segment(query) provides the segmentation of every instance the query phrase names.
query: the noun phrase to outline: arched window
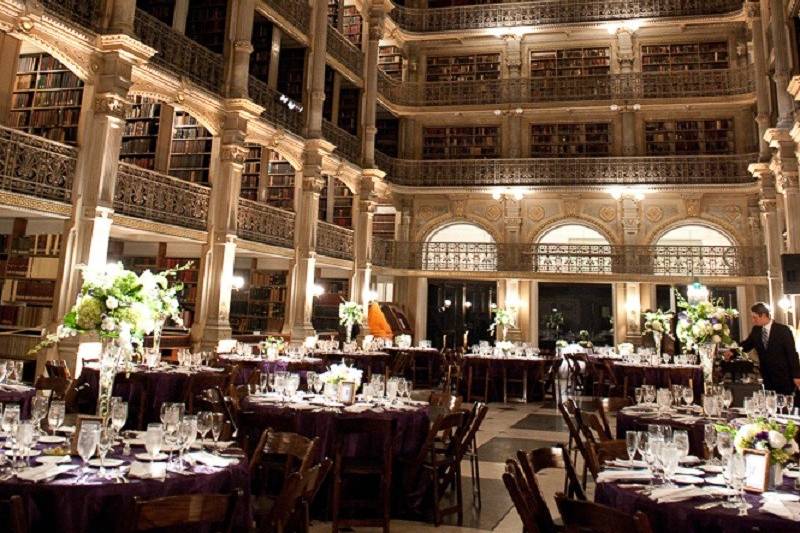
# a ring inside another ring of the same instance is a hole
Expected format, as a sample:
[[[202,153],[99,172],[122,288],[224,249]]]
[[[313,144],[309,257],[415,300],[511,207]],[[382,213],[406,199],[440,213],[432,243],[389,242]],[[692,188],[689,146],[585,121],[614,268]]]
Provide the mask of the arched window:
[[[674,228],[666,232],[656,241],[653,256],[653,273],[664,275],[730,275],[736,271],[740,260],[736,248],[730,238],[718,230],[710,227],[698,224],[686,224]]]
[[[497,271],[497,247],[493,237],[485,230],[476,225],[468,223],[454,223],[442,227],[431,233],[423,245],[422,266],[424,270],[471,271]]]
[[[610,273],[612,269],[612,248],[606,238],[599,232],[585,225],[572,223],[555,227],[545,232],[533,246],[533,270],[539,272],[564,273]]]

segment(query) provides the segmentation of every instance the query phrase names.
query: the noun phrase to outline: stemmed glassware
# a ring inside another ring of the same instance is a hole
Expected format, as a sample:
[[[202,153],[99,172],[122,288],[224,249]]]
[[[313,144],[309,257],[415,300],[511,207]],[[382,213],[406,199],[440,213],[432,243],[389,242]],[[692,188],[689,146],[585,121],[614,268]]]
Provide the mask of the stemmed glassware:
[[[224,425],[224,418],[222,413],[218,413],[214,412],[216,413],[212,413],[211,420],[211,430],[214,442],[215,451],[218,450],[219,445],[219,441]]]
[[[47,415],[48,405],[48,399],[43,396],[34,396],[31,400],[31,417],[34,425],[34,429],[37,434],[41,432],[41,423]]]
[[[34,424],[30,421],[22,421],[17,424],[16,438],[16,442],[19,453],[20,462],[18,466],[23,466],[27,465],[29,461],[30,451],[35,439]]]
[[[208,433],[212,427],[212,412],[208,411],[200,411],[197,416],[197,430],[200,435],[202,440],[205,440]]]
[[[81,426],[77,441],[77,451],[82,460],[82,479],[88,476],[90,472],[88,466],[88,462],[95,453],[100,436],[100,426],[98,423],[84,422]]]
[[[99,477],[106,477],[105,460],[106,456],[113,446],[115,438],[115,431],[113,425],[106,426],[99,429],[97,444],[97,450],[100,460]]]
[[[704,425],[704,440],[711,464],[714,462],[713,453],[716,442],[716,431],[715,424],[709,422]]]
[[[746,463],[743,454],[735,453],[731,455],[728,465],[730,481],[733,489],[737,491],[738,495],[738,502],[732,507],[738,507],[738,516],[746,516],[748,510],[753,507],[748,504],[744,498],[744,483],[747,473]]]
[[[63,423],[65,418],[65,401],[51,401],[48,416],[48,425],[53,435]]]
[[[727,466],[726,481],[729,486],[731,482],[729,459],[733,453],[733,441],[731,433],[725,431],[721,431],[717,433],[717,440],[716,438],[717,449],[720,455],[723,466]],[[736,507],[736,504],[728,503],[723,503],[723,507],[730,508]]]
[[[187,415],[180,421],[177,433],[178,438],[177,438],[179,449],[178,463],[177,468],[181,471],[185,469],[183,458],[185,451],[189,449],[196,439],[198,428],[198,420],[197,416],[191,415]]]
[[[115,436],[117,436],[126,423],[128,414],[128,403],[123,401],[117,401],[112,405],[111,412],[111,423]]]
[[[149,458],[154,460],[159,457],[163,443],[164,433],[163,425],[159,423],[148,424],[144,439],[146,452]]]
[[[629,460],[632,461],[634,460],[636,455],[639,443],[639,439],[640,435],[638,431],[626,431],[626,447]]]
[[[682,388],[682,397],[684,402],[687,406],[691,406],[694,400],[694,392],[691,386],[687,386]]]

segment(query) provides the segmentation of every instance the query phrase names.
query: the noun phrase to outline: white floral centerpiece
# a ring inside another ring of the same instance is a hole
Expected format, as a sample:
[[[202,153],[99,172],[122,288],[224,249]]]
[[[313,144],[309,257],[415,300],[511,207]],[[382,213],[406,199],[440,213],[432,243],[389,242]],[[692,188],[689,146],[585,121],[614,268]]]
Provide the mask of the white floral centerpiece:
[[[344,382],[351,382],[355,383],[357,388],[360,384],[362,379],[363,371],[357,368],[341,363],[341,364],[332,364],[327,371],[319,375],[319,377],[323,383],[337,385]]]
[[[719,344],[731,345],[734,341],[730,336],[730,323],[739,316],[738,311],[732,308],[727,308],[721,305],[721,299],[714,301],[703,301],[693,304],[689,303],[675,290],[678,307],[682,310],[678,315],[678,322],[676,326],[676,335],[683,345],[685,351],[696,350],[700,355],[705,381],[710,382],[712,378],[714,353],[716,348]]]
[[[282,337],[275,337],[269,336],[258,344],[262,357],[265,356],[269,359],[274,359],[283,352],[286,343]]]
[[[412,337],[406,333],[401,335],[397,335],[394,340],[396,345],[400,348],[409,348],[412,343]]]
[[[782,476],[782,467],[797,457],[800,450],[796,441],[796,436],[798,432],[798,426],[791,420],[784,425],[772,420],[758,419],[753,422],[745,424],[737,428],[728,424],[719,424],[715,426],[717,432],[727,432],[733,436],[733,444],[737,452],[741,453],[745,450],[752,449],[769,452],[770,466],[773,467],[770,478],[773,484],[779,484]]]
[[[346,327],[346,343],[351,343],[352,329],[355,324],[362,324],[365,318],[363,306],[356,302],[349,301],[339,304],[339,324]]]
[[[508,355],[514,347],[514,343],[510,341],[496,341],[495,346],[495,350],[498,355],[504,356],[508,356]]]
[[[631,343],[625,342],[627,343],[620,343],[618,346],[618,353],[623,356],[630,355],[634,353],[634,345]]]
[[[661,350],[663,335],[669,332],[674,314],[668,312],[664,312],[660,309],[654,312],[646,312],[642,314],[644,321],[644,328],[646,333],[651,333],[654,340],[657,354],[661,355]]]
[[[499,341],[505,341],[507,333],[508,327],[516,327],[515,318],[515,313],[513,310],[503,307],[498,307],[494,309],[494,319],[489,328],[490,334],[496,334],[497,327],[501,327],[502,335]]]

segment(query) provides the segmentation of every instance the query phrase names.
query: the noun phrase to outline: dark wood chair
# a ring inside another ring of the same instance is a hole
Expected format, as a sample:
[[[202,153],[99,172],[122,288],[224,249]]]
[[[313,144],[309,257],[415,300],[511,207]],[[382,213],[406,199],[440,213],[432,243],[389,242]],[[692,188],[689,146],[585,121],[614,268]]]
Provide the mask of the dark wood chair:
[[[411,368],[412,380],[415,387],[430,388],[434,386],[434,368],[435,360],[432,353],[415,351],[410,352],[411,362]]]
[[[477,440],[477,433],[488,411],[487,404],[480,402],[476,402],[466,418],[465,423],[467,427],[464,432],[458,455],[459,465],[465,457],[469,462],[473,491],[473,504],[477,504],[476,507],[480,509],[482,504],[481,497],[479,462]],[[460,482],[460,475],[457,481]]]
[[[220,388],[216,387],[212,387],[204,390],[194,396],[193,404],[193,408],[196,413],[202,411],[209,411],[223,414],[225,419],[225,424],[228,430],[220,440],[225,440],[233,436],[238,436],[238,412],[235,412],[231,401],[227,399]]]
[[[466,362],[467,372],[467,402],[472,402],[473,398],[485,402],[489,401],[490,383],[490,360],[473,359]],[[482,385],[482,390],[476,395],[473,388],[475,384]]]
[[[559,375],[562,359],[554,356],[550,361],[546,362],[545,367],[538,381],[540,391],[543,401],[547,399],[549,393],[557,406],[561,400],[561,383]]]
[[[319,441],[318,437],[311,439],[296,433],[284,432],[277,432],[271,429],[264,430],[260,439],[254,450],[250,463],[251,474],[258,468],[263,466],[268,469],[271,465],[280,464],[284,479],[292,472],[305,472],[310,466],[316,452]],[[277,463],[274,459],[280,459]]]
[[[584,462],[582,484],[584,490],[586,487],[588,470],[587,459],[588,454],[585,442],[582,436],[576,419],[576,415],[579,411],[573,399],[568,399],[558,404],[558,408],[567,427],[569,434],[568,447],[569,455],[573,465],[577,465],[577,457],[580,456]]]
[[[536,476],[539,472],[548,469],[563,469],[565,473],[565,486],[568,496],[583,500],[587,499],[586,495],[580,484],[577,474],[574,469],[565,448],[558,446],[541,448],[526,452],[521,450],[517,451],[517,461],[531,489],[543,503],[544,498]]]
[[[596,479],[605,462],[614,459],[628,459],[627,448],[625,440],[608,440],[610,441],[589,443],[587,447],[588,457],[587,464],[592,476]]]
[[[590,532],[595,533],[651,533],[650,523],[646,515],[639,511],[631,515],[606,506],[587,501],[573,500],[568,499],[560,493],[555,496],[557,504],[564,523],[564,531],[568,533]]]
[[[391,500],[391,489],[394,435],[396,430],[396,420],[392,419],[356,418],[337,419],[335,426],[333,479],[332,494],[332,532],[337,533],[342,527],[382,527],[385,533],[389,532]],[[348,492],[343,489],[346,478],[364,478],[367,477],[378,478],[378,495],[372,492],[368,498],[345,498]],[[346,444],[349,439],[369,440],[380,453],[372,456],[347,457],[345,453]],[[376,518],[364,517],[364,512],[379,501],[380,516]],[[341,517],[343,508],[358,511],[351,517]]]
[[[48,377],[58,377],[62,378],[71,379],[71,374],[69,369],[65,360],[59,359],[53,360],[47,360],[45,363],[45,369]]]
[[[134,497],[134,511],[132,519],[128,523],[130,527],[129,531],[145,531],[203,524],[216,525],[215,531],[223,533],[230,533],[233,529],[235,513],[243,494],[242,489],[237,489],[230,494],[196,494],[167,497],[144,501]]]
[[[195,405],[199,396],[203,395],[207,390],[216,389],[219,391],[224,391],[228,390],[229,380],[230,376],[225,372],[217,372],[215,373],[204,372],[192,374],[185,386],[183,394],[183,398],[188,413],[195,414],[198,410]]]
[[[523,533],[545,533],[539,527],[531,503],[530,496],[525,486],[525,480],[516,464],[513,460],[509,460],[506,465],[506,471],[502,474],[502,479],[511,498],[515,508],[522,521],[523,527]]]
[[[322,462],[307,471],[305,488],[295,509],[295,513],[293,523],[296,524],[296,529],[304,533],[308,533],[310,528],[310,508],[316,497],[333,465],[333,461],[329,458],[325,458]]]
[[[528,369],[527,365],[522,366],[521,370],[521,374],[518,374],[520,368],[515,368],[509,376],[508,365],[503,365],[502,372],[503,403],[508,403],[509,396],[508,393],[508,384],[519,386],[520,390],[520,396],[511,398],[522,403],[527,403],[528,375]],[[514,375],[519,375],[520,377],[514,377]]]
[[[49,401],[56,400],[61,400],[66,401],[69,390],[74,381],[66,377],[39,376],[36,380],[34,386],[37,391],[43,391],[48,393]]]
[[[604,428],[604,431],[609,440],[615,438],[612,432],[609,418],[609,414],[618,412],[623,408],[632,405],[632,399],[625,397],[612,397],[608,398],[594,398],[594,406],[598,414]]]
[[[0,500],[0,524],[6,524],[6,530],[9,533],[29,533],[30,529],[22,497],[18,495],[14,495],[7,499]]]

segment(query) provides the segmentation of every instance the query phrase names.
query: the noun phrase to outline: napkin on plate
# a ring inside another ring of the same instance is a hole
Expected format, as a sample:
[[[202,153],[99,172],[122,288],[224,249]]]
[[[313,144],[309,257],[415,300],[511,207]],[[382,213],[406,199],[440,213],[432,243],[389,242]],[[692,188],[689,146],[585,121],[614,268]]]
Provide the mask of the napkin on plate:
[[[77,468],[77,465],[67,464],[62,465],[48,464],[37,466],[37,467],[26,468],[16,474],[17,478],[25,481],[40,482],[52,479],[61,474]]]
[[[623,480],[634,481],[647,481],[652,479],[652,474],[646,470],[606,470],[599,473],[596,481],[599,483],[607,482],[611,482]]]
[[[607,464],[617,467],[638,469],[647,468],[647,464],[645,461],[637,460],[613,459],[615,460],[608,461]]]
[[[355,404],[345,407],[343,411],[350,413],[361,413],[372,409],[372,405],[361,403],[359,404]]]
[[[135,461],[131,463],[130,470],[128,475],[132,478],[147,479],[152,479],[165,480],[167,469],[167,462],[143,462]]]
[[[238,462],[238,459],[220,457],[204,451],[188,453],[186,456],[189,460],[208,466],[222,468],[229,466]]]
[[[704,489],[691,485],[682,487],[667,487],[654,489],[650,494],[650,497],[660,503],[668,503],[685,501],[696,497],[708,495]]]
[[[780,517],[786,519],[794,521],[800,521],[800,503],[796,502],[788,502],[773,498],[765,498],[760,510]]]

